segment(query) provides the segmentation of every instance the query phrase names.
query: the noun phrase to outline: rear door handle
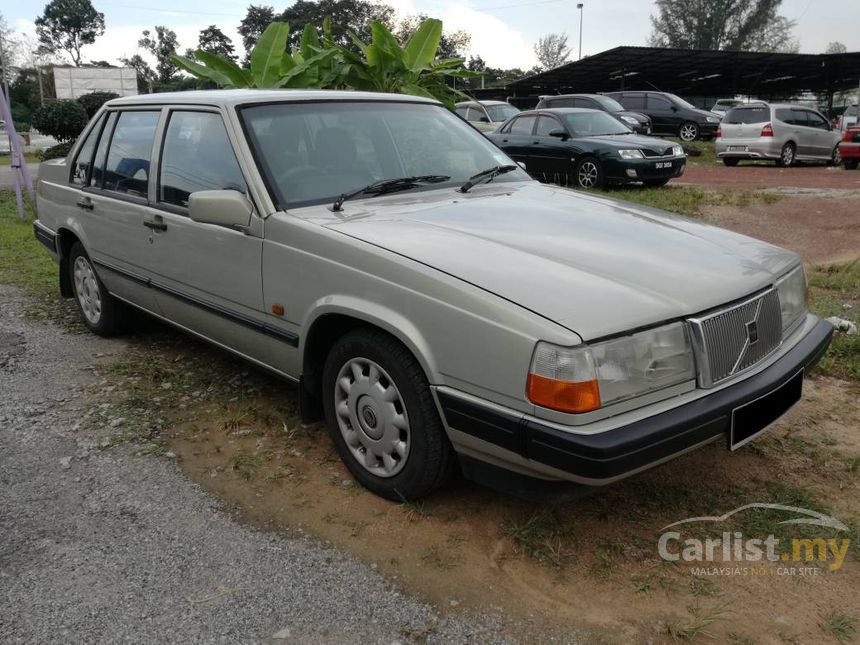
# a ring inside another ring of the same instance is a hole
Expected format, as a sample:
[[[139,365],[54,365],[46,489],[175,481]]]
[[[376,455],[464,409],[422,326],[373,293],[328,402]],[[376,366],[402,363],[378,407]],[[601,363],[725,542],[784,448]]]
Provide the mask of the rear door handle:
[[[163,221],[163,217],[160,215],[156,215],[151,219],[144,218],[143,225],[153,230],[165,231],[167,228],[167,224]]]
[[[76,202],[76,205],[80,208],[86,210],[94,210],[94,205],[89,197],[83,197]]]

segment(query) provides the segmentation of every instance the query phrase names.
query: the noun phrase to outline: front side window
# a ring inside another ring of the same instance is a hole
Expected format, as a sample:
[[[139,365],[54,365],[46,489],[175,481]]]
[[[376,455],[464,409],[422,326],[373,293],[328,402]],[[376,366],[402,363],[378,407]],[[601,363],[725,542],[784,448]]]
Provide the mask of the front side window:
[[[672,94],[666,94],[665,96],[672,102],[677,106],[688,109],[697,109],[694,105],[676,95]],[[655,95],[650,95],[649,102],[652,97]]]
[[[815,128],[825,130],[829,130],[829,125],[826,119],[817,113],[813,111],[806,111],[806,116],[808,120],[808,125]]]
[[[261,104],[242,108],[241,115],[257,158],[281,207],[295,207],[332,201],[342,194],[360,189],[374,182],[411,176],[440,175],[449,179],[429,185],[434,188],[459,186],[477,173],[496,166],[513,164],[508,157],[481,134],[439,105],[404,102],[323,101],[308,103]],[[528,179],[523,171],[517,170],[497,177],[496,182]],[[422,190],[421,185],[409,190]]]
[[[538,120],[537,126],[535,134],[538,136],[548,136],[551,131],[561,129],[562,127],[560,123],[554,118],[547,116],[540,116]]]
[[[161,160],[158,198],[160,202],[187,208],[189,195],[194,192],[206,190],[234,190],[245,192],[245,183],[220,114],[210,112],[176,111],[171,114],[166,130]]]
[[[93,156],[97,141],[104,121],[104,116],[91,129],[82,144],[76,157],[73,167],[71,179],[72,183],[81,186],[86,186],[89,174],[92,164]]]
[[[125,111],[120,114],[111,141],[107,159],[103,189],[143,198],[147,197],[149,181],[150,159],[157,125],[160,115],[160,111]]]
[[[511,125],[509,130],[511,134],[530,135],[532,132],[534,124],[536,120],[536,116],[523,116],[514,120]]]
[[[600,96],[595,99],[602,107],[605,111],[610,112],[615,112],[624,111],[624,107],[619,102],[612,98],[607,96]]]
[[[649,95],[648,98],[648,109],[653,110],[667,111],[671,110],[672,105],[669,100],[657,95]]]

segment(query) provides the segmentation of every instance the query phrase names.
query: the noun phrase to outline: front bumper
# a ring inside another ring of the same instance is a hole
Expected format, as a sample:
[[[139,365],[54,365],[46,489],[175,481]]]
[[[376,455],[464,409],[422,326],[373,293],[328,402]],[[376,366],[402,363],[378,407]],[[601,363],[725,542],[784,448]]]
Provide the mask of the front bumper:
[[[778,389],[803,370],[807,370],[816,364],[829,346],[833,330],[829,323],[818,320],[794,346],[760,372],[700,398],[634,422],[599,433],[579,434],[567,431],[534,417],[470,398],[464,398],[440,387],[436,393],[447,426],[452,435],[463,435],[464,441],[453,441],[462,452],[521,473],[545,478],[564,479],[592,485],[603,485],[653,466],[729,434],[733,410]],[[484,455],[478,444],[485,447]]]
[[[684,173],[686,165],[686,156],[681,157],[653,158],[634,159],[628,160],[618,158],[612,159],[604,163],[606,179],[611,182],[631,182],[663,179],[680,177]]]

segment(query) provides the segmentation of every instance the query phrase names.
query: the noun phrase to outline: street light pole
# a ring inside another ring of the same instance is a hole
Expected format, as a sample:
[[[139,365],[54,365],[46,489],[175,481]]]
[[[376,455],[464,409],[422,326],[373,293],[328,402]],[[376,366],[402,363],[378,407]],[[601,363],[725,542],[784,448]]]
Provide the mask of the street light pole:
[[[583,11],[584,3],[577,3],[577,9],[579,10],[580,14],[579,42],[578,55],[578,60],[581,60],[582,56],[582,41],[583,19]]]

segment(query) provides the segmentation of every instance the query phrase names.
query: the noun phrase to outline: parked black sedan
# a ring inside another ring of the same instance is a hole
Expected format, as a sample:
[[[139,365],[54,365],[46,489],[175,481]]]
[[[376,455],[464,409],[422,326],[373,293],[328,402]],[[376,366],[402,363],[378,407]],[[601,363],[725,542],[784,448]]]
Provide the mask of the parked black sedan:
[[[597,94],[566,94],[564,95],[542,96],[535,109],[554,108],[564,108],[568,107],[594,109],[609,113],[627,125],[636,133],[650,136],[652,128],[652,123],[649,117],[641,113],[626,110],[619,102],[608,96]]]
[[[513,159],[524,164],[528,173],[540,180],[573,185],[583,188],[600,188],[607,185],[640,182],[649,187],[663,186],[672,178],[681,176],[685,170],[686,156],[682,147],[654,137],[638,135],[606,112],[580,108],[556,108],[523,112],[513,117],[497,130],[487,136]]]

